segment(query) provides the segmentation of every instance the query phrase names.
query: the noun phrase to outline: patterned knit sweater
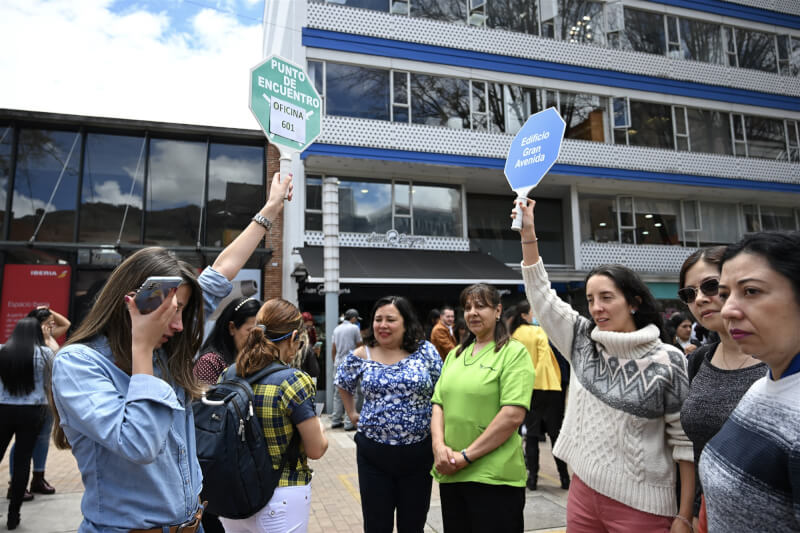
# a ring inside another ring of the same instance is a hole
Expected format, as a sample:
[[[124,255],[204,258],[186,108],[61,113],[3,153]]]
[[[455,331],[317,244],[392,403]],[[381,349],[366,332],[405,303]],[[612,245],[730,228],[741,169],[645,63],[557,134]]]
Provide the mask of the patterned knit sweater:
[[[553,343],[570,361],[573,373],[564,422],[553,454],[568,463],[584,483],[601,494],[641,511],[664,516],[673,516],[677,511],[675,461],[693,461],[692,445],[680,426],[680,409],[689,389],[685,355],[673,346],[660,342],[658,327],[651,325],[631,333],[601,331],[559,298],[551,288],[541,259],[537,264],[522,267],[527,297],[537,318]]]

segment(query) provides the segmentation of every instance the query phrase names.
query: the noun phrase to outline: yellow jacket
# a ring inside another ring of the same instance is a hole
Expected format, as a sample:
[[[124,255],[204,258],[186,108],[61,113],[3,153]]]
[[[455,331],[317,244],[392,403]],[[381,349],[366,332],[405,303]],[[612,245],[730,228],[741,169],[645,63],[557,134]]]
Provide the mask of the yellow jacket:
[[[531,356],[535,371],[534,390],[561,390],[561,374],[559,365],[553,352],[549,345],[547,336],[542,327],[524,324],[514,331],[511,337],[524,344]]]

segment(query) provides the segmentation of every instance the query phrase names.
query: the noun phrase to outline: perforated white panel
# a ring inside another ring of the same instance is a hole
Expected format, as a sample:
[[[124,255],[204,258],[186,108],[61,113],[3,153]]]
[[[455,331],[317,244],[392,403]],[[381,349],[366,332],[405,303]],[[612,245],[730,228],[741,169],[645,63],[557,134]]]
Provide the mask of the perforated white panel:
[[[407,236],[408,239],[414,239],[414,243],[406,241],[405,244],[395,245],[381,240],[384,234],[377,234],[377,239],[370,234],[364,233],[339,233],[339,245],[343,247],[358,247],[402,249],[406,248],[422,250],[433,250],[456,251],[462,252],[469,251],[469,240],[463,238],[423,236]],[[311,246],[320,246],[324,245],[323,233],[318,231],[305,231],[304,243]]]
[[[638,272],[655,273],[673,273],[676,279],[681,266],[687,257],[697,249],[679,246],[651,245],[637,245],[609,243],[581,242],[579,251],[583,268],[589,270],[600,265],[612,263],[622,264]]]
[[[426,19],[391,15],[387,13],[327,4],[308,3],[308,26],[314,28],[423,44],[546,61],[679,80],[683,80],[764,92],[800,96],[800,78],[691,61],[671,60],[664,56],[617,50],[594,45],[563,42],[514,32],[462,25]],[[799,3],[800,0],[786,0]]]
[[[566,139],[562,146],[558,162],[564,164],[719,177],[724,178],[800,184],[800,164],[711,154],[684,152],[651,148],[623,146]],[[382,121],[326,116],[323,120],[322,133],[317,142],[328,144],[377,148],[505,159],[512,139],[512,135],[487,133],[428,126],[394,123]]]
[[[764,9],[785,13],[796,15],[800,15],[800,2],[797,0],[727,0],[728,2]]]

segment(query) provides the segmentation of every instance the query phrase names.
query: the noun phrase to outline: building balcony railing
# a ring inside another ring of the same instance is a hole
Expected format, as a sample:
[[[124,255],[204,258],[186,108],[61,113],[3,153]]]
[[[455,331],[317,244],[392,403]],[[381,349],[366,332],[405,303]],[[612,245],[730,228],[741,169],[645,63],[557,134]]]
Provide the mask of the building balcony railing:
[[[678,273],[685,259],[698,248],[678,246],[610,243],[582,242],[579,249],[580,269],[587,271],[597,266],[605,264],[622,264],[638,272],[655,274],[672,275],[677,279]]]

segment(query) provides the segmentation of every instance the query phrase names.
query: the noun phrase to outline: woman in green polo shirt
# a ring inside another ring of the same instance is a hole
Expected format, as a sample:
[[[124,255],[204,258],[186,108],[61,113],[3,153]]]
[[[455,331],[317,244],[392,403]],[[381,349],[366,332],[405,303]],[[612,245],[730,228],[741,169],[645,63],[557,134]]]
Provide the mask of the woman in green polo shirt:
[[[460,299],[469,333],[464,343],[453,349],[445,360],[432,400],[433,406],[431,432],[435,463],[432,474],[439,483],[444,529],[445,533],[468,533],[472,532],[521,533],[523,529],[523,511],[525,500],[526,468],[518,428],[529,410],[535,371],[525,345],[510,338],[505,322],[501,319],[502,308],[499,292],[488,284],[474,284],[463,290]]]

